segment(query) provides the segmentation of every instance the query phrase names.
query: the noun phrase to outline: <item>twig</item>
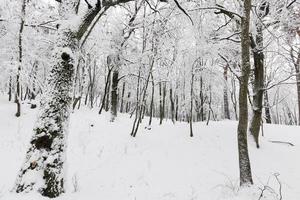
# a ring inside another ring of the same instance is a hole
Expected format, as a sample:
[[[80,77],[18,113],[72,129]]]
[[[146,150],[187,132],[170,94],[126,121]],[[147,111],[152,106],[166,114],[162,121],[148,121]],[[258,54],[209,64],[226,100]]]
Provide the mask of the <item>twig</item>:
[[[280,141],[275,141],[269,140],[269,142],[273,143],[286,144],[290,145],[291,146],[296,146],[294,144],[290,142]]]

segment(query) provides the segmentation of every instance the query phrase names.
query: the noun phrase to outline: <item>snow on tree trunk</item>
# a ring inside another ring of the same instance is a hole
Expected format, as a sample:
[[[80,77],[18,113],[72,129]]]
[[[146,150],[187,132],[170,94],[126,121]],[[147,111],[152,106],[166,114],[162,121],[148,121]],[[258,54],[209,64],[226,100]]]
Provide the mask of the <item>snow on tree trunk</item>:
[[[55,197],[64,192],[64,186],[63,167],[65,159],[66,140],[67,134],[70,111],[70,107],[72,98],[71,96],[74,68],[74,63],[75,59],[74,52],[76,49],[76,40],[70,31],[66,30],[62,31],[60,39],[57,44],[57,51],[55,54],[54,58],[57,62],[52,69],[48,81],[49,87],[41,103],[40,111],[36,125],[34,129],[34,134],[30,142],[31,146],[27,152],[25,162],[17,179],[16,186],[16,192],[28,191],[33,189],[39,191],[42,195],[50,197]]]
[[[21,114],[21,86],[20,82],[22,66],[23,52],[23,44],[22,46],[23,40],[23,33],[25,21],[26,2],[27,1],[23,0],[22,4],[21,13],[21,19],[19,32],[18,45],[18,62],[18,69],[16,79],[16,87],[15,102],[17,105],[17,111],[15,115],[17,117],[19,117]]]
[[[256,25],[256,29],[257,33],[256,36],[256,40],[255,42],[253,37],[252,41],[252,45],[254,61],[254,73],[253,94],[253,104],[252,109],[253,113],[251,121],[249,130],[255,141],[257,148],[259,148],[259,135],[261,124],[262,119],[261,118],[263,105],[264,83],[264,63],[263,42],[263,26],[261,22],[257,19],[258,21]]]
[[[34,134],[30,142],[30,146],[26,154],[25,162],[22,167],[17,178],[15,188],[15,192],[25,192],[33,190],[40,192],[43,196],[47,196],[52,198],[58,196],[64,192],[64,175],[63,171],[64,167],[66,146],[66,141],[72,96],[71,95],[74,69],[76,58],[76,52],[78,49],[78,41],[75,33],[72,29],[72,23],[67,20],[73,10],[76,1],[69,1],[61,4],[61,18],[66,21],[61,24],[58,30],[58,37],[53,58],[53,65],[48,80],[48,87],[41,102],[40,110],[34,131]]]
[[[112,63],[110,64],[114,65],[113,68],[112,80],[111,93],[111,117],[110,121],[113,122],[114,122],[116,117],[117,117],[117,113],[118,95],[118,87],[119,77],[120,59],[118,55],[114,56],[110,56],[112,57],[110,58]]]
[[[241,75],[240,79],[239,102],[239,107],[240,113],[239,111],[238,134],[238,147],[239,159],[240,181],[240,185],[243,186],[253,184],[249,157],[248,150],[247,137],[248,115],[248,104],[247,99],[248,85],[250,69],[250,47],[249,30],[250,14],[251,4],[251,0],[244,0],[244,15],[241,22],[241,46],[242,52]]]
[[[269,101],[268,92],[266,89],[264,92],[264,99],[265,115],[266,123],[271,124],[272,122],[271,116],[270,105]]]

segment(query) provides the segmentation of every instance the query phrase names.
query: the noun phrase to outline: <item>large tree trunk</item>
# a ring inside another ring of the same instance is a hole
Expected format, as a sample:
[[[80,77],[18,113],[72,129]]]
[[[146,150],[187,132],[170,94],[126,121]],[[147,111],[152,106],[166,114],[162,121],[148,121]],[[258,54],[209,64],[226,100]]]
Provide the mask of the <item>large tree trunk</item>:
[[[72,83],[74,68],[74,63],[76,59],[75,54],[77,50],[77,41],[70,29],[61,29],[59,34],[59,38],[56,49],[58,50],[55,55],[56,64],[52,68],[48,81],[48,89],[41,103],[40,113],[38,119],[31,142],[31,146],[27,152],[25,162],[18,176],[16,184],[16,192],[28,191],[36,188],[42,195],[50,197],[55,197],[64,192],[64,186],[63,167],[65,159],[66,138],[67,134],[71,100]],[[42,184],[40,185],[40,179],[42,179]]]
[[[19,60],[17,73],[16,80],[16,87],[15,102],[17,105],[17,111],[15,115],[17,117],[19,117],[21,114],[21,93],[20,95],[21,90],[20,79],[22,67],[23,52],[23,48],[22,44],[23,40],[23,33],[25,21],[25,20],[26,0],[23,0],[22,4],[21,13],[21,20],[19,32],[18,46],[19,52],[18,50],[19,56]]]
[[[251,46],[253,51],[254,63],[254,73],[253,94],[253,104],[252,109],[253,113],[251,121],[249,130],[251,134],[254,138],[257,148],[259,148],[259,135],[261,124],[262,119],[261,118],[263,105],[264,83],[264,63],[263,42],[263,27],[262,22],[258,21],[256,25],[256,42],[252,36],[252,44]]]
[[[244,15],[241,22],[241,42],[242,56],[240,84],[239,97],[239,114],[238,131],[237,129],[238,135],[238,147],[239,159],[240,181],[240,185],[243,186],[253,184],[251,169],[248,151],[247,137],[248,115],[248,106],[247,97],[248,85],[250,69],[250,53],[249,24],[250,20],[251,0],[244,0]]]
[[[50,197],[56,197],[64,192],[64,176],[63,172],[64,166],[66,146],[66,141],[72,96],[71,95],[74,71],[74,67],[77,60],[76,56],[78,53],[78,42],[82,37],[96,16],[101,10],[99,5],[93,9],[83,18],[77,30],[75,25],[72,24],[74,15],[76,12],[76,6],[79,0],[70,0],[68,1],[61,1],[60,6],[60,18],[64,24],[60,25],[58,29],[58,33],[55,50],[53,57],[54,62],[48,78],[48,86],[41,103],[40,111],[38,117],[33,136],[30,143],[31,145],[26,154],[25,162],[22,167],[16,180],[15,191],[20,192],[34,190],[39,191],[42,195]],[[120,2],[112,2],[115,4]],[[106,10],[107,8],[102,9]]]

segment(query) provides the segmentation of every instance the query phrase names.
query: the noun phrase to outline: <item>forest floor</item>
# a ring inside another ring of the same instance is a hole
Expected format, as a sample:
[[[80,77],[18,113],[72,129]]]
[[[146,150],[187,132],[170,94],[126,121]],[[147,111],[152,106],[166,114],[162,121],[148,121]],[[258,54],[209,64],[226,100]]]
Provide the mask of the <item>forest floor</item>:
[[[173,125],[170,120],[166,121],[159,127],[157,119],[153,121],[152,129],[148,131],[142,123],[136,138],[130,136],[133,120],[127,115],[120,114],[114,123],[109,122],[109,113],[98,115],[98,108],[93,110],[83,108],[72,113],[68,138],[68,144],[66,168],[66,192],[57,200],[202,200],[258,200],[262,189],[265,185],[265,200],[280,200],[280,192],[283,200],[300,200],[300,128],[295,126],[264,125],[264,136],[261,142],[261,149],[256,149],[253,142],[249,140],[249,146],[253,177],[255,183],[253,187],[240,190],[238,180],[239,175],[238,164],[237,141],[236,131],[237,122],[231,121],[210,122],[208,126],[204,123],[194,123],[194,138],[189,138],[189,127],[187,123],[177,123]],[[31,110],[29,104],[23,104],[22,116],[18,119],[14,115],[16,106],[0,96],[0,200],[46,200],[37,193],[17,194],[10,192],[24,158],[32,132],[37,110]],[[292,142],[295,146],[270,142],[270,140]]]

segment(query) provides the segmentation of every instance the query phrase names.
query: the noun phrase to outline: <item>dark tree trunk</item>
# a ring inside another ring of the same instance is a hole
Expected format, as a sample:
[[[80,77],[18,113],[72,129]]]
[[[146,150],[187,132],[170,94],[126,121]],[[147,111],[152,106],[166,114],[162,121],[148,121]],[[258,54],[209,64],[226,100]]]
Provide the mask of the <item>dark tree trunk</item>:
[[[131,94],[129,91],[127,95],[127,98],[126,102],[127,100],[126,105],[126,113],[128,113],[130,111],[131,107],[131,101],[130,100]]]
[[[271,124],[272,122],[271,117],[270,106],[269,101],[268,92],[266,89],[264,92],[264,99],[265,115],[266,123]]]
[[[113,72],[112,79],[111,96],[111,122],[113,122],[117,116],[117,110],[118,96],[118,92],[117,94],[118,88],[119,76],[119,72],[117,68],[118,67],[116,67]]]
[[[151,78],[152,88],[151,99],[150,106],[149,121],[149,128],[151,127],[153,115],[154,95],[154,88],[155,90],[154,80],[152,72],[151,73]]]
[[[228,76],[228,64],[226,64],[226,67],[225,65],[223,74],[225,82],[224,87],[223,96],[224,94],[223,98],[224,96],[224,113],[225,119],[230,119],[229,105],[228,96],[228,88],[227,84]]]
[[[22,40],[23,42],[23,32],[25,21],[25,20],[26,0],[23,0],[22,4],[21,13],[21,20],[19,32],[18,49],[19,47],[19,58],[18,69],[16,79],[16,87],[15,102],[17,105],[17,110],[15,116],[18,117],[21,115],[21,90],[20,79],[22,67],[23,51]]]
[[[107,113],[109,110],[110,95],[111,85],[111,77],[109,77],[109,79],[107,91],[105,104],[104,109]]]
[[[293,51],[293,49],[291,49],[291,57],[293,61],[296,73],[296,79],[297,95],[298,111],[298,125],[300,125],[300,50],[299,50],[297,58],[294,58]]]
[[[175,120],[178,121],[178,117],[179,103],[178,96],[176,93],[175,98],[175,102],[176,106],[175,113]]]
[[[296,82],[297,90],[297,95],[298,111],[298,125],[300,125],[300,70],[297,70],[296,73],[297,73],[296,76],[296,81],[297,83]]]
[[[200,114],[199,112],[200,116],[200,120],[203,121],[205,120],[204,113],[204,99],[203,84],[203,80],[201,75],[200,80]]]
[[[240,79],[239,102],[239,114],[238,131],[237,129],[238,135],[238,149],[239,159],[240,181],[240,185],[243,186],[253,184],[251,169],[248,151],[247,137],[248,115],[248,104],[247,100],[249,75],[250,71],[250,47],[249,30],[250,16],[251,4],[251,0],[244,0],[244,15],[241,21],[241,46],[242,52],[241,75]]]
[[[257,22],[256,27],[256,42],[252,36],[251,46],[253,54],[254,60],[254,69],[253,98],[253,104],[252,109],[253,113],[251,121],[249,130],[251,134],[254,138],[257,148],[259,148],[259,135],[261,124],[262,119],[261,119],[263,104],[264,82],[264,63],[263,42],[263,26],[261,22]]]
[[[95,86],[96,70],[96,61],[94,61],[93,68],[92,70],[92,65],[90,57],[90,54],[88,57],[89,73],[89,91],[88,91],[90,103],[90,107],[93,108],[95,96],[94,86]]]
[[[30,91],[30,95],[31,107],[29,108],[33,109],[37,107],[37,106],[34,100],[35,100],[36,96],[37,87],[36,84],[37,72],[38,68],[38,64],[39,63],[35,62],[33,67],[33,71],[32,75],[33,81],[32,90]]]
[[[124,101],[125,89],[126,83],[124,80],[122,88],[121,102],[120,105],[120,112],[123,113],[124,111]]]
[[[170,93],[170,108],[171,106],[170,110],[171,114],[171,119],[174,124],[175,122],[175,117],[174,119],[175,115],[174,117],[175,109],[175,107],[173,97],[173,91],[171,87],[169,91]]]
[[[238,120],[237,104],[237,100],[236,95],[237,97],[236,92],[236,87],[235,78],[234,75],[231,79],[232,86],[231,99],[234,110],[235,115],[235,119]]]
[[[104,107],[106,110],[106,107],[108,112],[107,99],[109,99],[109,97],[108,96],[110,84],[111,78],[110,78],[112,70],[112,68],[110,68],[111,62],[110,58],[109,57],[108,55],[107,59],[108,73],[106,78],[104,92],[101,105],[99,112],[100,115]]]
[[[162,120],[165,118],[166,106],[165,107],[166,101],[166,84],[164,81],[163,93],[163,97],[162,102],[163,100],[162,105],[162,115],[160,124],[162,124]]]
[[[134,137],[136,136],[139,126],[140,121],[139,119],[140,107],[141,109],[140,104],[140,87],[141,71],[141,65],[139,68],[137,84],[136,93],[136,100],[135,117],[134,122],[132,127],[131,136]]]
[[[189,116],[190,132],[190,137],[193,137],[193,125],[192,127],[193,121],[193,95],[194,79],[194,72],[193,72],[194,70],[192,69],[191,83],[190,96],[190,109]]]
[[[163,106],[162,91],[162,82],[159,82],[159,109],[160,107],[159,112],[160,113],[159,116],[160,120],[159,124],[161,125],[163,120]]]
[[[12,78],[10,75],[9,80],[9,87],[8,96],[8,100],[11,101],[12,99]]]

